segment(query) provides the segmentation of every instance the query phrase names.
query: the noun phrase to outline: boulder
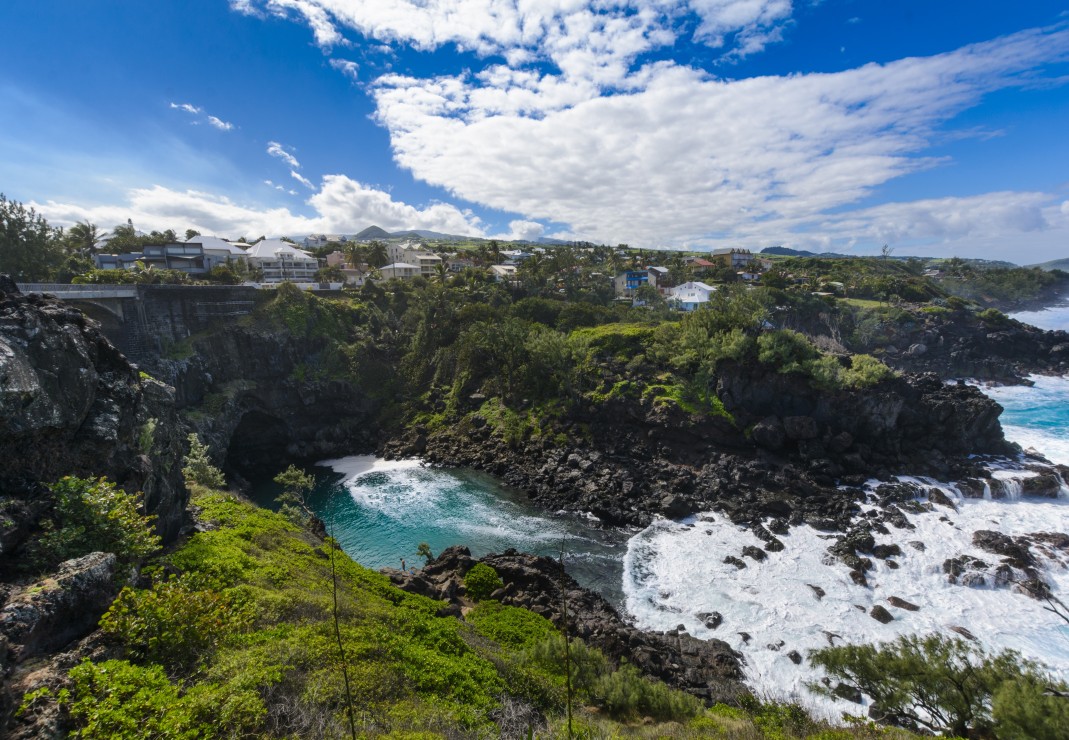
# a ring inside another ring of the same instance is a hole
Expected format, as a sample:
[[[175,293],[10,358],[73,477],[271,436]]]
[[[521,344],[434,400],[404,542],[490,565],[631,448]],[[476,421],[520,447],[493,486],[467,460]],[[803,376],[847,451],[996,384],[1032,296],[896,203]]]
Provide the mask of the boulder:
[[[784,432],[788,438],[794,441],[808,440],[815,439],[818,435],[818,429],[816,421],[811,416],[789,416],[784,418],[783,423]]]
[[[777,416],[770,416],[763,419],[753,426],[750,436],[754,443],[763,448],[773,451],[781,450],[785,441],[785,433],[783,425]]]
[[[16,663],[58,649],[92,631],[117,594],[116,581],[116,555],[109,553],[96,552],[62,563],[56,573],[14,595],[0,611],[0,634],[7,640],[12,658]]]
[[[870,611],[869,614],[872,618],[884,624],[894,621],[894,617],[886,608],[881,605],[874,605]]]
[[[918,611],[920,607],[896,596],[891,596],[887,598],[888,603],[895,607],[910,611]]]

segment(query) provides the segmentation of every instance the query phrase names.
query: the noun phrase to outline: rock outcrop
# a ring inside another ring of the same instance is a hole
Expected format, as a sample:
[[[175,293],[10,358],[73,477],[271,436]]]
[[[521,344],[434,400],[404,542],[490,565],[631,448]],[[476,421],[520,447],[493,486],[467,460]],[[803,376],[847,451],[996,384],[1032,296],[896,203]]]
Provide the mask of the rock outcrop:
[[[145,512],[156,516],[157,531],[167,542],[175,539],[186,521],[187,493],[180,474],[184,439],[177,419],[172,388],[140,374],[82,313],[53,298],[5,292],[0,293],[0,457],[4,462],[0,469],[0,561],[10,556],[32,530],[41,514],[50,506],[50,496],[44,485],[65,475],[106,476],[128,492],[143,491]]]
[[[393,583],[404,590],[449,602],[451,611],[458,614],[464,599],[463,577],[478,561],[487,564],[497,572],[505,586],[491,596],[507,605],[526,608],[549,619],[560,628],[598,648],[615,661],[625,658],[645,674],[711,702],[733,700],[746,690],[742,683],[741,657],[722,640],[702,640],[689,635],[682,629],[663,633],[642,631],[626,623],[602,597],[579,586],[571,577],[561,573],[558,563],[549,558],[519,553],[513,550],[475,560],[466,547],[456,546],[447,549],[416,573],[385,569]],[[567,606],[567,623],[564,618],[565,602]]]

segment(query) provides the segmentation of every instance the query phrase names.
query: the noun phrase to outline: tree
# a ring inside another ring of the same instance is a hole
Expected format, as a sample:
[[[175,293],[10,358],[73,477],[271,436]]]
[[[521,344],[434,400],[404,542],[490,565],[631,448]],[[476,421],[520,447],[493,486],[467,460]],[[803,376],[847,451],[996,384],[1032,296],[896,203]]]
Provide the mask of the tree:
[[[188,438],[190,450],[183,460],[185,464],[182,471],[186,481],[210,488],[221,489],[225,487],[225,480],[221,471],[212,464],[209,454],[209,448],[200,441],[197,433],[189,433]]]
[[[96,243],[99,238],[98,227],[88,221],[84,222],[80,222],[72,226],[67,230],[66,241],[68,250],[88,255],[94,253]]]
[[[430,563],[434,558],[433,554],[428,543],[422,541],[418,546],[416,552],[417,556],[424,558],[426,563]]]
[[[1069,710],[1061,697],[1046,697],[1062,703],[1045,701],[1042,690],[1045,680],[1036,664],[1022,660],[1015,651],[1006,651],[992,656],[960,639],[934,634],[925,637],[904,635],[893,642],[879,645],[848,645],[823,649],[810,654],[811,663],[870,697],[883,721],[894,724],[921,726],[931,731],[962,737],[988,736],[992,729],[1001,726],[1013,729],[999,737],[1061,737],[1057,733],[1069,723]],[[832,691],[818,683],[809,687],[828,696]],[[1054,725],[1050,723],[1050,713],[1064,721]]]
[[[187,241],[197,236],[201,235],[199,231],[189,228],[191,229],[186,229],[185,233],[185,237]]]
[[[20,202],[7,200],[0,192],[0,273],[7,273],[17,281],[40,281],[50,279],[63,262],[64,256],[59,240],[59,232],[32,208],[28,209]]]
[[[383,241],[375,240],[368,245],[367,260],[369,265],[377,268],[382,267],[389,263],[389,258],[386,245]]]
[[[280,513],[301,526],[308,526],[315,518],[315,514],[307,504],[305,496],[314,488],[315,482],[314,477],[291,464],[285,470],[274,477],[274,482],[282,486],[283,490],[275,499],[280,505]]]

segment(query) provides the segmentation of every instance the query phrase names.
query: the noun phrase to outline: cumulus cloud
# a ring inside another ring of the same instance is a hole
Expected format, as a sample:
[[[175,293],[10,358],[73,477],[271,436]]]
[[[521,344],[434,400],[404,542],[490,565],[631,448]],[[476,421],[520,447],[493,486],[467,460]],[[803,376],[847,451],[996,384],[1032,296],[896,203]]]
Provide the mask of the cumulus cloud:
[[[545,228],[541,223],[525,220],[514,220],[509,222],[509,231],[505,233],[491,236],[490,238],[501,240],[516,241],[536,241],[545,234]]]
[[[932,57],[907,59],[834,73],[724,80],[668,61],[646,66],[627,77],[628,90],[609,96],[560,76],[493,67],[476,74],[425,80],[398,76],[383,76],[374,89],[378,119],[389,131],[396,161],[424,181],[444,188],[457,197],[535,219],[569,224],[574,236],[612,243],[620,241],[643,245],[716,244],[749,233],[776,236],[823,213],[848,207],[891,179],[940,163],[923,155],[942,124],[992,91],[1026,82],[1045,64],[1069,59],[1069,31],[1062,27],[1027,31]]]
[[[422,229],[482,237],[484,233],[480,220],[470,212],[445,203],[433,203],[420,207],[394,200],[390,194],[342,175],[328,175],[323,178],[323,187],[306,201],[313,211],[311,215],[296,213],[287,207],[266,208],[238,203],[226,196],[197,190],[176,190],[157,185],[150,188],[136,188],[128,192],[126,202],[118,205],[88,206],[53,201],[28,203],[54,224],[67,226],[85,220],[107,227],[131,219],[140,229],[192,228],[204,233],[289,235],[322,232],[342,233],[358,231],[374,223],[388,230]],[[264,185],[279,188],[272,180],[265,180]]]
[[[287,147],[278,142],[270,141],[266,150],[267,154],[281,160],[290,167],[296,169],[300,169],[300,164],[296,158],[289,151],[293,147]]]
[[[477,0],[381,0],[371,3],[360,0],[232,0],[232,8],[247,14],[295,15],[309,25],[321,47],[331,47],[344,40],[339,27],[353,30],[367,38],[407,44],[428,51],[450,43],[483,55],[502,54],[514,64],[548,58],[569,74],[617,75],[621,64],[650,49],[671,45],[682,35],[717,48],[733,42],[732,54],[751,53],[778,39],[793,10],[791,0],[646,0],[638,4],[632,0]]]

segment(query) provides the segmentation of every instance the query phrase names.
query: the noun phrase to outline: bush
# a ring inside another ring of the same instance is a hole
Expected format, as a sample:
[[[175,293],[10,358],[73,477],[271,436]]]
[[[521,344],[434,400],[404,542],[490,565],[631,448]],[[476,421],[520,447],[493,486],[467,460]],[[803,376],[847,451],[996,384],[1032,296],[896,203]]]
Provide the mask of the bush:
[[[225,487],[225,480],[221,471],[211,463],[208,447],[201,442],[196,433],[190,433],[188,437],[190,448],[189,452],[184,458],[185,465],[182,470],[187,483],[193,483],[214,489],[221,489]]]
[[[526,648],[552,634],[556,631],[551,622],[545,618],[528,610],[509,606],[505,606],[494,600],[484,600],[467,615],[467,621],[472,624],[478,633],[506,647],[518,649]]]
[[[101,620],[100,626],[103,632],[122,643],[132,655],[142,660],[157,662],[175,671],[187,671],[196,664],[207,660],[214,649],[225,637],[246,627],[251,621],[251,614],[242,604],[215,591],[197,588],[187,576],[159,582],[148,590],[123,589]]]
[[[864,354],[851,356],[851,367],[842,372],[843,383],[855,388],[863,388],[870,387],[895,376],[895,372],[880,360],[870,355]]]
[[[693,696],[671,688],[663,683],[650,680],[641,675],[636,667],[624,663],[614,672],[602,675],[593,683],[592,690],[596,702],[606,710],[609,715],[615,718],[628,719],[651,717],[656,720],[670,720],[681,721],[695,717],[702,708],[700,701]]]
[[[474,602],[489,598],[492,593],[504,586],[497,572],[492,567],[482,563],[478,563],[464,576],[464,584],[468,595]]]
[[[761,363],[774,366],[779,373],[801,372],[805,370],[806,363],[819,357],[819,352],[804,335],[792,330],[777,330],[765,333],[758,337],[758,358]]]
[[[158,550],[161,540],[151,529],[155,517],[142,515],[138,510],[136,497],[126,493],[104,478],[95,480],[67,476],[49,487],[56,499],[53,519],[43,522],[44,533],[29,544],[25,560],[30,569],[43,570],[69,559],[97,551],[113,552],[122,564],[137,561]]]

